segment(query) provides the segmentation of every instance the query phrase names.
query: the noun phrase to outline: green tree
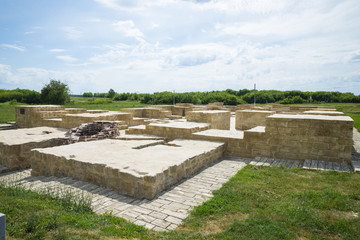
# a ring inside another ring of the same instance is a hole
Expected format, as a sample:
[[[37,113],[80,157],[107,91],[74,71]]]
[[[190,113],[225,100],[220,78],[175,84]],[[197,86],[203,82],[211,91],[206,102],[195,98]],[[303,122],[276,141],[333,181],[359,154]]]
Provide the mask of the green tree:
[[[108,92],[108,96],[109,98],[113,98],[115,96],[116,92],[112,89],[111,88]]]
[[[68,85],[58,80],[50,80],[50,83],[44,86],[44,87],[41,91],[41,101],[42,103],[51,104],[58,104],[62,105],[70,101],[70,94],[69,96],[70,91]]]
[[[91,92],[84,92],[82,96],[85,97],[93,97],[93,93]]]

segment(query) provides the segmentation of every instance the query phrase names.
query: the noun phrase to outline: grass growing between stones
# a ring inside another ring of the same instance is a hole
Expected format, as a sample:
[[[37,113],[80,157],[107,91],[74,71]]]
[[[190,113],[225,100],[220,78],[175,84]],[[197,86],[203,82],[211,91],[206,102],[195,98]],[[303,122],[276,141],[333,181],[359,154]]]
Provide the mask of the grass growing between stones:
[[[200,206],[196,207],[182,225],[174,231],[158,233],[130,223],[120,218],[114,217],[110,214],[96,215],[85,205],[77,205],[72,201],[24,190],[18,187],[9,188],[4,186],[0,187],[0,212],[7,214],[7,231],[8,239],[137,239],[359,239],[360,233],[360,174],[335,172],[331,171],[312,171],[300,169],[286,169],[280,166],[275,168],[254,166],[249,165],[240,171],[220,189],[214,192],[214,197]]]

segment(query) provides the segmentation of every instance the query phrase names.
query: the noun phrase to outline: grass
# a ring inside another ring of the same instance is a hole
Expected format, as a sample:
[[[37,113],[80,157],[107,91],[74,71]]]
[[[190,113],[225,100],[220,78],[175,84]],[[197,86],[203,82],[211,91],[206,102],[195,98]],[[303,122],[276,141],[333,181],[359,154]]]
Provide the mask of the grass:
[[[91,98],[75,97],[71,97],[71,102],[65,105],[65,107],[70,108],[80,108],[93,109],[91,110],[98,109],[116,111],[118,111],[123,108],[140,108],[148,105],[142,104],[138,101],[112,101],[111,99],[105,98]]]
[[[155,232],[130,223],[120,218],[115,217],[110,214],[96,215],[86,205],[73,206],[73,201],[66,200],[17,188],[0,187],[0,212],[7,214],[7,239],[149,239],[359,239],[360,233],[360,174],[335,172],[331,171],[322,172],[299,169],[286,169],[280,166],[275,168],[254,166],[249,165],[240,171],[220,189],[214,192],[214,197],[208,201],[192,210],[191,214],[179,228],[173,231],[162,233]]]
[[[0,123],[5,123],[11,121],[15,121],[15,104],[11,104],[10,102],[5,102],[7,103],[0,103]]]

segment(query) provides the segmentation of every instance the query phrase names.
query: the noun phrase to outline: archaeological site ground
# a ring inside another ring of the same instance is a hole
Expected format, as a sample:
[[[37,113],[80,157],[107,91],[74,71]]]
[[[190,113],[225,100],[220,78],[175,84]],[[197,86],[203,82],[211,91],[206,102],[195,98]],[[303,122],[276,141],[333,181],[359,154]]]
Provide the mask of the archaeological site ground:
[[[110,213],[134,223],[156,231],[167,231],[175,229],[180,226],[193,208],[212,198],[214,190],[218,189],[246,165],[267,166],[334,172],[360,172],[360,134],[354,127],[354,120],[331,107],[273,105],[256,106],[244,104],[236,106],[226,106],[221,103],[213,103],[206,105],[180,104],[172,105],[158,105],[142,108],[128,108],[117,111],[97,110],[89,110],[82,108],[68,108],[56,105],[19,105],[15,107],[16,115],[16,129],[4,130],[0,131],[0,182],[17,182],[27,189],[40,190],[46,189],[53,193],[65,189],[70,189],[74,194],[91,196],[91,206],[96,213]]]

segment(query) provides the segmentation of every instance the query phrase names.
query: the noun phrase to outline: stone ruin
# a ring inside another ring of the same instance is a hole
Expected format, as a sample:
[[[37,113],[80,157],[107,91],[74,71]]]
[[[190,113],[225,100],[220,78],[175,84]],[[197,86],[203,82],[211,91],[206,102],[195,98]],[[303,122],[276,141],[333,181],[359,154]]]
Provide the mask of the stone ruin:
[[[91,123],[85,123],[80,125],[79,127],[70,129],[66,134],[65,140],[67,144],[69,144],[77,142],[82,142],[98,140],[109,138],[114,138],[120,135],[120,134],[117,121],[94,121]]]
[[[144,108],[124,109],[118,111],[71,109],[53,105],[37,106],[16,106],[16,121],[20,129],[0,131],[0,164],[12,169],[31,167],[33,176],[43,175],[48,176],[69,177],[96,183],[133,197],[151,199],[161,192],[182,179],[189,177],[204,166],[217,160],[223,155],[253,159],[258,157],[305,162],[309,160],[351,165],[351,159],[353,128],[353,120],[332,108],[326,107],[272,105],[260,107],[250,105],[224,106],[221,102],[202,106],[184,104],[153,106]]]

